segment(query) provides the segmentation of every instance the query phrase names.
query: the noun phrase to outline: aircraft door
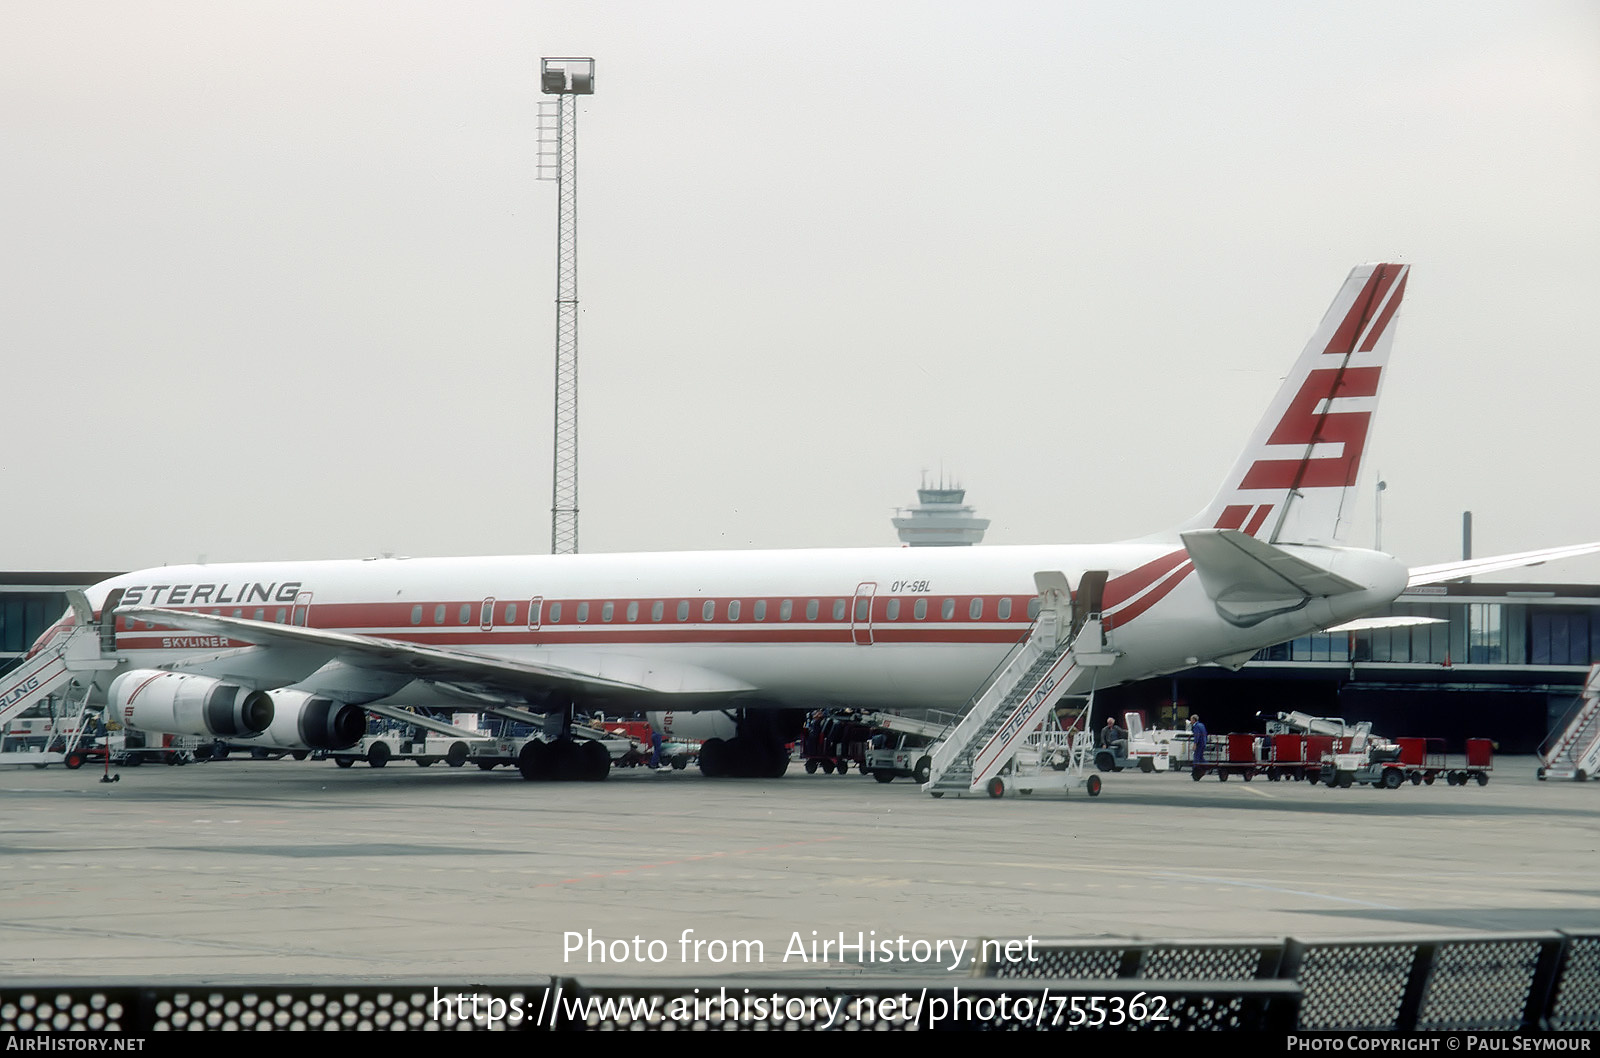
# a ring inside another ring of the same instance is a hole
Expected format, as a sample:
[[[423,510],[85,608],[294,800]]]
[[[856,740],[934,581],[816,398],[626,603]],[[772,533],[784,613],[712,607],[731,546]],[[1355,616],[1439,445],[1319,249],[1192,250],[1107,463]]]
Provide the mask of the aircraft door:
[[[530,599],[528,610],[528,630],[533,631],[539,631],[542,620],[543,597],[535,596]]]
[[[876,586],[875,582],[864,582],[857,585],[851,608],[851,623],[853,640],[856,645],[870,645],[874,642],[872,626],[872,607]]]
[[[483,600],[480,618],[480,628],[484,631],[491,631],[494,626],[494,615],[495,597],[487,597]]]
[[[291,616],[291,624],[304,627],[309,624],[309,611],[312,599],[312,592],[300,592],[296,595],[293,605]]]

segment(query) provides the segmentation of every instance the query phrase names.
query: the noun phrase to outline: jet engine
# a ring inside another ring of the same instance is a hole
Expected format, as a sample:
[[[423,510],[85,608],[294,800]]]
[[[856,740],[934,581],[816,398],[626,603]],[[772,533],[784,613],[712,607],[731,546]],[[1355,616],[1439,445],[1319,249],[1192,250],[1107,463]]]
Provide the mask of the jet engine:
[[[366,734],[366,712],[360,707],[302,691],[279,689],[268,692],[274,711],[270,726],[251,742],[283,749],[313,749],[334,750],[350,748]]]
[[[274,702],[266,692],[251,690],[210,677],[153,670],[133,670],[115,677],[108,690],[108,715],[118,718],[128,727],[144,731],[201,736],[246,737],[265,731],[274,723]]]
[[[722,711],[707,710],[694,712],[649,712],[648,717],[653,727],[669,739],[673,738],[694,740],[733,739],[738,733],[737,720]]]

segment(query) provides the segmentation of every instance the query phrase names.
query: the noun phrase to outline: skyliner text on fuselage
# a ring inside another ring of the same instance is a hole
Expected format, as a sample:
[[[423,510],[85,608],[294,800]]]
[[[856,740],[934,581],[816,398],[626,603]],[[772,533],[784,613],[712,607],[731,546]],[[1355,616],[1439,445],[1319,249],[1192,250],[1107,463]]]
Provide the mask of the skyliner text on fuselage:
[[[1106,648],[1115,660],[1095,676],[1100,688],[1212,661],[1238,665],[1260,648],[1367,614],[1393,600],[1407,584],[1407,569],[1387,554],[1344,546],[1352,500],[1410,269],[1383,263],[1353,269],[1209,507],[1173,532],[1116,544],[852,549],[322,561],[173,566],[130,573],[96,585],[35,645],[23,667],[0,682],[0,716],[62,687],[100,703],[131,729],[224,737],[289,748],[337,748],[354,744],[366,726],[363,712],[438,707],[558,718],[551,741],[530,743],[520,763],[524,777],[603,777],[608,762],[595,743],[576,743],[567,734],[572,716],[587,710],[712,712],[732,718],[736,731],[707,773],[780,775],[805,710],[838,705],[907,709],[960,707],[1030,627],[1040,598],[1034,575],[1055,573],[1076,587],[1093,571]]]

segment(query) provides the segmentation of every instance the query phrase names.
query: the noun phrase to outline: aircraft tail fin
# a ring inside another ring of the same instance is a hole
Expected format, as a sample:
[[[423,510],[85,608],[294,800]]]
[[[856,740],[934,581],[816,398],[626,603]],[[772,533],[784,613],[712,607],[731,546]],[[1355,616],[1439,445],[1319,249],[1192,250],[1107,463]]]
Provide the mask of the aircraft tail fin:
[[[1394,319],[1403,297],[1409,272],[1408,265],[1380,263],[1353,268],[1208,508],[1180,528],[1237,530],[1268,543],[1339,543],[1352,526],[1354,492],[1394,337]]]

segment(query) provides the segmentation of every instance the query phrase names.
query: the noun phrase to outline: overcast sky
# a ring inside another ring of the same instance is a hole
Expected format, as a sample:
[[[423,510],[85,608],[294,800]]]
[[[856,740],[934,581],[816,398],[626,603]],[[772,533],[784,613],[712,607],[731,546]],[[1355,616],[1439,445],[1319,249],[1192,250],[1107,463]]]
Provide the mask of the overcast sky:
[[[895,544],[891,508],[911,502],[924,469],[960,479],[999,543],[1081,542],[1136,537],[1173,525],[1205,504],[1351,265],[1381,259],[1414,265],[1371,455],[1386,480],[1383,544],[1415,566],[1457,557],[1461,511],[1474,510],[1478,555],[1600,538],[1600,295],[1600,5],[1571,2],[1342,3],[604,2],[86,3],[10,0],[0,5],[0,332],[6,370],[0,449],[7,501],[0,569],[119,569],[195,560],[547,552],[549,533],[556,185],[535,180],[540,56],[593,55],[597,92],[580,107],[581,546],[586,551]],[[1520,575],[1600,581],[1594,557]]]

